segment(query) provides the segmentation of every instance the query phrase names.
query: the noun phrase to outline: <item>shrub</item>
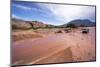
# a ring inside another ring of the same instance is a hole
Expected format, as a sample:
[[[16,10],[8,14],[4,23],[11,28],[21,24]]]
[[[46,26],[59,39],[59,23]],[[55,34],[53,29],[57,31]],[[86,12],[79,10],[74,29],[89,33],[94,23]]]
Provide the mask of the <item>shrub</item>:
[[[67,24],[67,28],[76,28],[78,27],[74,24],[71,23]]]
[[[62,31],[60,30],[55,33],[62,33]]]

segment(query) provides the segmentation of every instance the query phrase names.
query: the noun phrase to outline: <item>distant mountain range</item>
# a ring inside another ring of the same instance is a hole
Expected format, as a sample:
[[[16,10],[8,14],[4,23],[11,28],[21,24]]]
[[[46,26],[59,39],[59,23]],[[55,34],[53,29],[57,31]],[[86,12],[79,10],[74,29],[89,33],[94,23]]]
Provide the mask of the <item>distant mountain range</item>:
[[[69,24],[73,24],[79,27],[84,26],[88,27],[95,26],[95,22],[91,22],[90,20],[84,19],[86,20],[76,19],[78,20],[73,20],[67,23],[62,25],[62,26],[66,27],[68,23]]]
[[[46,27],[57,27],[53,25],[47,24],[43,23],[45,22],[33,21],[26,21],[14,18],[12,18],[12,29],[29,29],[33,28]],[[83,26],[92,27],[90,26],[95,26],[95,22],[91,22],[90,20],[85,20],[87,19],[83,20],[77,19],[78,20],[74,20],[62,25],[56,26],[58,27],[66,27],[68,23],[69,24],[75,24],[75,25],[80,27]]]

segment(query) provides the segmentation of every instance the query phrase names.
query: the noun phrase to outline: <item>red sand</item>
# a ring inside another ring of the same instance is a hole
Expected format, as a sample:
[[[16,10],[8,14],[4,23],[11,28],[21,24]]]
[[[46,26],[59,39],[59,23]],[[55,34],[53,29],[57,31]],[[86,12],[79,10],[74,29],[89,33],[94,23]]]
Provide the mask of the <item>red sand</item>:
[[[12,47],[13,51],[12,54],[13,64],[37,64],[52,63],[68,62],[83,61],[89,61],[96,60],[95,57],[95,28],[90,28],[90,32],[88,34],[84,34],[80,33],[80,31],[68,33],[62,33],[50,35],[46,37],[34,40],[35,39],[20,40],[22,41],[13,42]]]

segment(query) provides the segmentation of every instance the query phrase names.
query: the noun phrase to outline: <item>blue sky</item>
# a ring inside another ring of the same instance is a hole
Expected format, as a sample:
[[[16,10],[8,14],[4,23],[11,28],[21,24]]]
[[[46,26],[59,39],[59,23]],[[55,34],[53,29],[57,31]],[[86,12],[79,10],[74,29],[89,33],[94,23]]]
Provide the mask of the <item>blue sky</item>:
[[[64,5],[54,4],[38,3],[27,2],[13,1],[12,4],[12,17],[15,18],[26,20],[33,21],[35,20],[43,22],[48,24],[59,25],[64,24],[72,20],[79,19],[88,19],[92,21],[93,22],[95,22],[95,7],[91,6],[87,6],[71,5]]]

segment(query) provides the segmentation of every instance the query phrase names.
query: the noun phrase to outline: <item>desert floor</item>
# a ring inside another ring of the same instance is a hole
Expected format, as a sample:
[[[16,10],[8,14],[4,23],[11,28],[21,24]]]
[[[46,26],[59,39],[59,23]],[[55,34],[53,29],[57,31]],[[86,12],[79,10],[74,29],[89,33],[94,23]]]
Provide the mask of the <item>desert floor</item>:
[[[95,27],[89,27],[89,33],[87,34],[82,34],[80,29],[73,30],[72,32],[66,33],[65,32],[61,33],[55,33],[51,31],[47,32],[49,30],[44,31],[28,31],[12,32],[12,39],[13,37],[12,42],[12,63],[15,65],[33,64],[37,64],[54,63],[68,62],[85,61],[94,61],[96,60],[95,49],[96,45],[95,44]]]

